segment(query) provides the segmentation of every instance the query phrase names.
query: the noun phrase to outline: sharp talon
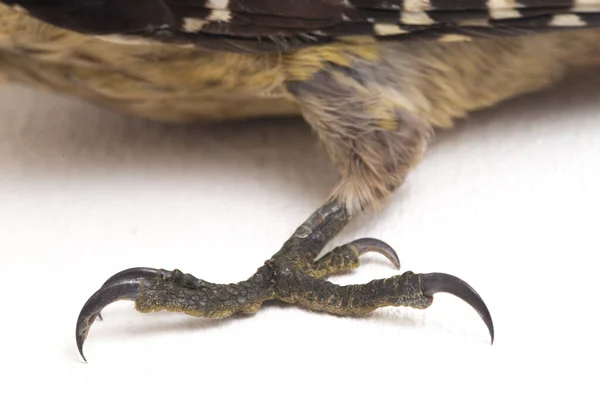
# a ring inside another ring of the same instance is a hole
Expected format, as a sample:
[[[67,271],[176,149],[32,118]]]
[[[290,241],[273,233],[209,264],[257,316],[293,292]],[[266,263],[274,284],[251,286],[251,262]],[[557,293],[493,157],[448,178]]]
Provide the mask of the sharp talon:
[[[471,306],[480,316],[488,328],[492,345],[494,341],[494,328],[492,318],[488,309],[481,297],[472,287],[462,280],[452,275],[441,273],[421,274],[423,293],[427,296],[432,296],[437,293],[443,292],[451,294],[461,299]]]
[[[105,285],[90,297],[83,307],[78,318],[76,328],[76,341],[79,352],[84,360],[87,361],[83,353],[83,345],[92,324],[103,308],[112,303],[119,300],[135,300],[139,293],[141,279],[130,278],[119,282],[114,281],[109,285]],[[155,278],[157,271],[155,269]]]
[[[131,268],[119,272],[114,275],[107,280],[102,286],[103,287],[108,286],[116,282],[127,280],[153,279],[157,277],[157,274],[161,274],[163,279],[167,279],[170,278],[171,273],[167,271],[150,268]]]
[[[396,252],[391,246],[384,242],[380,240],[372,238],[362,238],[349,243],[349,245],[353,245],[358,249],[359,255],[362,255],[369,252],[376,252],[386,257],[396,268],[400,269],[400,261]]]
[[[123,270],[109,278],[102,286],[103,287],[108,286],[116,282],[123,280],[129,280],[131,279],[138,280],[146,278],[147,279],[152,279],[156,277],[158,270],[150,268],[130,268],[132,269]],[[170,273],[167,271],[163,271],[163,277],[168,278],[170,277]],[[97,318],[101,321],[103,321],[102,313],[98,313]]]

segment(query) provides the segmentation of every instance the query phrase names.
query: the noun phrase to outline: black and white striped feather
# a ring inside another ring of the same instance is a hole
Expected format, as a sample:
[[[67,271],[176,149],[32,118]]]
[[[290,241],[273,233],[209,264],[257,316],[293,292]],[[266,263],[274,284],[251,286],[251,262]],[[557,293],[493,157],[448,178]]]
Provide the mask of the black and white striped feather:
[[[600,0],[313,0],[0,0],[8,4],[22,7],[38,18],[61,27],[95,35],[120,35],[138,38],[142,37],[165,41],[193,43],[205,48],[234,51],[283,51],[340,40],[350,36],[371,36],[381,40],[462,40],[474,37],[491,37],[503,35],[524,35],[564,29],[579,29],[600,26]]]

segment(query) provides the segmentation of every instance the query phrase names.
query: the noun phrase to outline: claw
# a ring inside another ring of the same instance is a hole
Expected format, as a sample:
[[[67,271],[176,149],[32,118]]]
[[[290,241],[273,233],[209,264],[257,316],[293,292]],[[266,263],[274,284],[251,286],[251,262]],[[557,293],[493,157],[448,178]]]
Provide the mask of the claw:
[[[119,272],[114,275],[107,280],[102,286],[103,287],[108,286],[121,281],[135,279],[133,280],[148,279],[155,279],[158,275],[162,279],[169,279],[171,274],[169,271],[153,269],[154,268],[131,268]]]
[[[134,268],[119,272],[107,280],[103,286],[98,291],[92,295],[82,308],[77,321],[76,330],[76,341],[79,352],[84,360],[87,361],[82,350],[84,342],[91,326],[96,318],[100,317],[100,313],[104,307],[118,300],[134,300],[138,297],[140,285],[142,279],[154,279],[158,277],[165,279],[171,274],[167,271],[145,268]]]
[[[432,296],[437,293],[443,292],[451,294],[461,299],[471,306],[480,316],[488,328],[492,345],[494,341],[494,328],[492,319],[489,310],[480,296],[472,287],[462,280],[452,275],[441,273],[421,274],[423,293],[427,296]]]
[[[160,279],[169,279],[171,276],[171,272],[163,270],[159,270],[151,268],[131,268],[119,272],[114,275],[107,280],[101,287],[105,287],[124,280],[130,280],[153,279],[157,277],[157,273],[160,273]],[[96,315],[100,321],[103,321],[103,318],[100,312]]]
[[[358,249],[359,255],[362,255],[369,252],[376,252],[386,257],[396,268],[400,269],[400,261],[396,252],[391,246],[384,242],[380,240],[372,238],[363,238],[351,242],[348,244],[354,246]]]

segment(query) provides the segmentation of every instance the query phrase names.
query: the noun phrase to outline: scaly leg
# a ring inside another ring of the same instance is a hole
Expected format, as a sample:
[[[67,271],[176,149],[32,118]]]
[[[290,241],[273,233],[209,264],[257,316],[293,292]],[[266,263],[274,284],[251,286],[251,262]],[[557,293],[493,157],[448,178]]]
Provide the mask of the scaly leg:
[[[324,260],[314,261],[327,243],[340,232],[350,219],[349,212],[335,200],[320,208],[303,223],[277,253],[247,280],[234,284],[216,284],[207,282],[176,270],[172,271],[139,268],[122,271],[109,279],[85,304],[77,320],[76,340],[79,351],[84,359],[82,348],[90,327],[103,308],[118,300],[133,300],[137,311],[148,312],[164,310],[211,318],[225,318],[236,313],[256,313],[264,301],[275,300],[298,304],[309,309],[344,315],[361,315],[385,306],[405,306],[424,309],[432,304],[434,294],[440,292],[451,293],[464,300],[476,310],[487,326],[493,342],[494,330],[490,313],[480,296],[467,284],[458,278],[444,274],[415,274],[411,272],[385,279],[375,280],[367,284],[340,286],[316,277],[332,271],[345,270],[349,259],[352,264],[361,251],[366,249],[390,254],[390,247],[379,241],[358,241],[359,245],[354,257],[328,257],[327,267],[317,267],[325,265]],[[356,250],[356,242],[346,248]]]

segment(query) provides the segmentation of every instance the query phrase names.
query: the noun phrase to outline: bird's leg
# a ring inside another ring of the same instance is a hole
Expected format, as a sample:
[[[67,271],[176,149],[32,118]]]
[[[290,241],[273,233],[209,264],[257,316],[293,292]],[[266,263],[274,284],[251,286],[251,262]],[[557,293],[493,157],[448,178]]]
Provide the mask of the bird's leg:
[[[212,318],[224,318],[236,313],[252,313],[258,311],[264,301],[275,300],[298,304],[309,309],[344,315],[361,315],[385,306],[407,306],[422,309],[431,305],[435,293],[448,292],[464,300],[476,310],[485,322],[493,339],[493,324],[487,308],[477,293],[461,279],[445,274],[416,274],[409,272],[396,276],[359,285],[340,286],[322,279],[325,275],[357,267],[359,256],[368,251],[379,251],[398,266],[397,257],[392,249],[384,243],[373,239],[360,239],[342,246],[317,259],[323,248],[347,225],[351,217],[367,206],[378,204],[403,183],[407,173],[422,157],[432,136],[431,125],[415,112],[400,87],[389,87],[390,77],[397,72],[374,61],[379,57],[376,51],[333,46],[298,52],[285,57],[286,89],[296,98],[305,118],[313,127],[333,160],[340,167],[341,179],[330,200],[310,216],[269,260],[248,280],[231,285],[213,284],[176,271],[138,269],[123,271],[112,278],[85,303],[77,322],[76,335],[80,352],[91,324],[105,306],[116,300],[127,299],[135,301],[137,311],[145,312],[165,310]],[[331,63],[332,51],[340,52],[335,58],[340,64]]]
[[[455,277],[443,274],[415,274],[411,272],[361,285],[339,286],[319,278],[327,273],[347,269],[349,265],[357,266],[357,256],[367,251],[381,252],[395,261],[394,251],[384,243],[373,239],[355,241],[329,253],[315,262],[316,258],[328,242],[338,234],[350,220],[350,215],[344,207],[334,200],[321,207],[306,220],[285,243],[282,248],[247,280],[234,284],[216,284],[207,282],[176,270],[172,271],[139,268],[122,271],[107,280],[103,286],[85,303],[77,321],[76,340],[81,355],[84,341],[93,322],[103,308],[118,300],[133,300],[137,311],[148,312],[164,310],[211,318],[225,318],[236,313],[253,313],[259,310],[263,302],[276,299],[290,303],[297,303],[310,309],[345,315],[362,315],[383,306],[408,306],[418,308],[425,308],[432,304],[432,295],[438,292],[452,293],[469,303],[481,316],[488,327],[493,339],[493,328],[491,318],[487,308],[479,296],[469,285]],[[350,250],[350,256],[336,256],[338,251],[343,253]]]

